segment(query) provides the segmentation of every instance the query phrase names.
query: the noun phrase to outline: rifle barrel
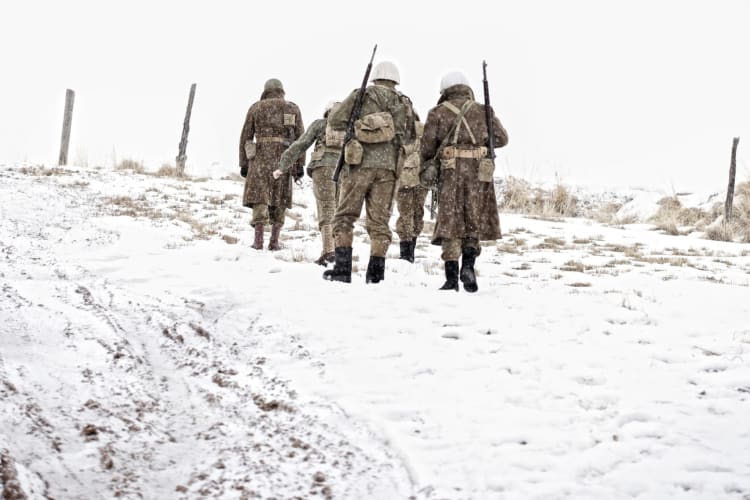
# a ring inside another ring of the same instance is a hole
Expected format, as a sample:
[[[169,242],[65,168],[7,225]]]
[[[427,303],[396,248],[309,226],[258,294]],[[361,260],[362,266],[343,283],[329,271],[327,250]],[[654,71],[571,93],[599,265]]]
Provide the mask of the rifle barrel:
[[[372,65],[377,48],[377,43],[374,48],[361,85],[358,91],[352,110],[348,119],[343,144],[332,179],[334,182],[338,182],[339,176],[344,164],[345,148],[347,144],[354,136],[354,123],[359,117],[364,96]]]
[[[487,65],[486,61],[483,61],[483,82],[484,94],[485,116],[488,135],[488,153],[490,158],[494,161],[495,157],[494,144],[494,125],[491,107],[490,105],[489,86],[487,76]]]

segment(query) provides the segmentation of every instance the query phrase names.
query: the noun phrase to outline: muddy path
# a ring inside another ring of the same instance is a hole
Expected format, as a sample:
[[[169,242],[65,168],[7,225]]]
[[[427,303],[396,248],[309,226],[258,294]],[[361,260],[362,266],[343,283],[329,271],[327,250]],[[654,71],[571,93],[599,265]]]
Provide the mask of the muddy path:
[[[83,258],[91,248],[117,247],[119,235],[90,222],[101,213],[104,197],[86,189],[60,185],[56,178],[4,171],[0,191],[0,285],[0,430],[0,488],[5,498],[306,498],[313,495],[322,498],[362,496],[387,483],[393,492],[410,488],[408,474],[376,436],[335,406],[300,396],[268,362],[262,350],[264,336],[288,337],[289,357],[313,364],[291,332],[280,331],[259,311],[233,305],[231,298],[212,296],[201,302],[158,286],[131,288]],[[96,171],[81,173],[96,181]],[[118,274],[116,262],[109,271]]]

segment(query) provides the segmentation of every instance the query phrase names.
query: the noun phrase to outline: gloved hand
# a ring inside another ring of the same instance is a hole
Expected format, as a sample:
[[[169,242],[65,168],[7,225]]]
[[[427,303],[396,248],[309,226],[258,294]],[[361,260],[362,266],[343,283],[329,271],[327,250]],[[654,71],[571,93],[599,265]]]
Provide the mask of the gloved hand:
[[[433,187],[437,184],[439,172],[435,165],[428,165],[425,169],[420,172],[419,177],[420,181],[420,185],[425,188],[429,189]]]
[[[240,168],[240,175],[244,178],[248,177],[247,176],[248,171],[248,167],[246,166]]]

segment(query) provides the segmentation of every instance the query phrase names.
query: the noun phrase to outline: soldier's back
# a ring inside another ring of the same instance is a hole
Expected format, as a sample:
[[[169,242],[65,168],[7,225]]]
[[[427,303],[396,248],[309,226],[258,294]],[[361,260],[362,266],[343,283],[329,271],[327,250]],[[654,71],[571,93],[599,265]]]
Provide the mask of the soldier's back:
[[[296,118],[299,114],[299,108],[293,103],[281,98],[267,98],[257,102],[252,106],[251,111],[253,115],[255,124],[255,132],[257,137],[286,137],[288,128],[296,126]]]

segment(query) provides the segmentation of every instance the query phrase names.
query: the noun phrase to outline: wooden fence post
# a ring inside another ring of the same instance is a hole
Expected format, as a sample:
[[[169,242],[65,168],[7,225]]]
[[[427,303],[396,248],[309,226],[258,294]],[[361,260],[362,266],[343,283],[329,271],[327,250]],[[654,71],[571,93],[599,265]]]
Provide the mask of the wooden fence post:
[[[189,125],[191,114],[196,88],[196,84],[193,83],[190,89],[189,98],[183,125],[181,140],[179,144],[179,150],[176,159],[176,167],[178,175],[184,175],[185,165],[187,157],[186,155],[186,151],[189,129]]]
[[[66,94],[63,125],[60,150],[58,162],[58,166],[67,165],[68,157],[68,153],[72,122],[72,118],[75,95],[73,90],[67,88]]]
[[[725,221],[727,222],[731,219],[734,193],[735,189],[736,165],[736,153],[739,141],[739,137],[735,137],[733,140],[730,165],[729,180],[725,205]]]

